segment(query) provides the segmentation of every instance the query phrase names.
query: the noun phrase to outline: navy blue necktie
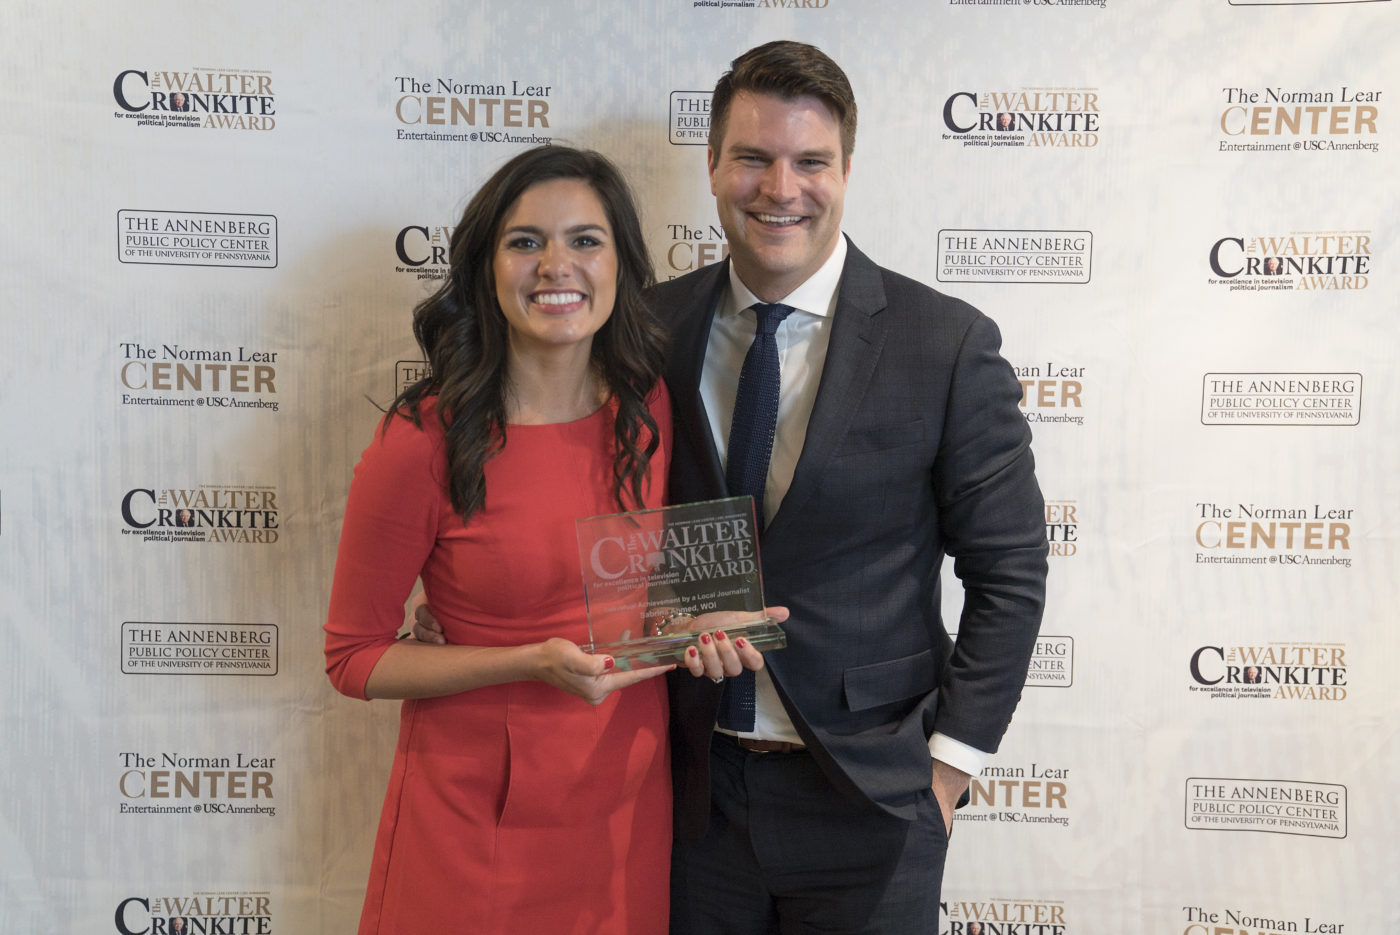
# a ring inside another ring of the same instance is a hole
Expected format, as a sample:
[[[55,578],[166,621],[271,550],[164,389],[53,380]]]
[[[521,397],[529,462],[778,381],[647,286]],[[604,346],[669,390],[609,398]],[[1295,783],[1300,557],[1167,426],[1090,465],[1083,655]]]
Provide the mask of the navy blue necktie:
[[[757,318],[756,333],[741,369],[727,449],[726,482],[730,496],[753,496],[756,522],[761,530],[764,523],[764,492],[776,429],[780,384],[780,372],[775,333],[778,326],[794,309],[787,305],[758,303],[752,306]],[[753,731],[755,723],[755,687],[753,671],[747,670],[726,681],[719,716],[720,727],[736,731]]]

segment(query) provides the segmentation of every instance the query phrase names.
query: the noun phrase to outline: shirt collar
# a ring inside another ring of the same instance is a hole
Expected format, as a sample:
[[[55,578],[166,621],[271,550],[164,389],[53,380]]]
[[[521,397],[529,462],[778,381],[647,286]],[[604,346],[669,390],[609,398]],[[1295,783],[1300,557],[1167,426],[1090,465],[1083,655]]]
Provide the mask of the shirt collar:
[[[822,317],[830,315],[833,310],[847,253],[847,242],[844,235],[840,235],[831,255],[816,272],[779,302],[797,310]],[[728,314],[735,314],[761,302],[741,280],[731,262],[728,270],[731,299],[733,303],[728,310]]]

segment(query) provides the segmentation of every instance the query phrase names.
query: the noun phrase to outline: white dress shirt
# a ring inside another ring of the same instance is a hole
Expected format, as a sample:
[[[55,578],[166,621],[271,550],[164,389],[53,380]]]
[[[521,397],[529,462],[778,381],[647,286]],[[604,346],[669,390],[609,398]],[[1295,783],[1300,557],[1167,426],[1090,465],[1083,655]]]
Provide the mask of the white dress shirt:
[[[828,260],[807,280],[779,301],[795,309],[779,325],[775,334],[780,368],[780,394],[776,433],[764,493],[764,526],[773,520],[792,481],[800,457],[825,362],[840,280],[847,253],[847,243],[842,235]],[[721,463],[725,461],[740,371],[756,331],[756,316],[751,307],[760,301],[739,278],[731,262],[729,269],[729,287],[719,304],[710,329],[700,388]],[[756,672],[755,730],[738,733],[742,737],[803,743],[777,694],[767,669]],[[973,775],[979,773],[988,754],[936,733],[929,741],[932,756]],[[791,626],[801,626],[800,620],[792,620]]]

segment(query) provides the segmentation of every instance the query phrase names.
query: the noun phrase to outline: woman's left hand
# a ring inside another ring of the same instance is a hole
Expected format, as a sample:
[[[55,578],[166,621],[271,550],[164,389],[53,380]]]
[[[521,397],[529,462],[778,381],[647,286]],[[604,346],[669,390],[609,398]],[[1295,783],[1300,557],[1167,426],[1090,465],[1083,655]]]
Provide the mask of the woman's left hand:
[[[691,627],[697,633],[695,645],[687,649],[683,661],[685,668],[695,677],[705,676],[714,681],[738,675],[745,669],[758,670],[764,667],[763,655],[743,638],[731,639],[726,632],[726,627],[734,627],[752,620],[752,612],[722,611],[703,614],[697,617]],[[781,623],[789,617],[789,611],[785,606],[765,607],[765,613],[772,621]]]

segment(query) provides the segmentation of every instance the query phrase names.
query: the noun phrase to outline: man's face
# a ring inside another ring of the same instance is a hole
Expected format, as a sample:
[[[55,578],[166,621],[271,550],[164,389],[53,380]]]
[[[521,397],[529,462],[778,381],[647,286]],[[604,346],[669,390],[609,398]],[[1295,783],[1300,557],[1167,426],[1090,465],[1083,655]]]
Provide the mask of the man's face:
[[[810,277],[833,252],[838,238],[850,165],[843,164],[840,125],[826,104],[810,96],[787,101],[772,95],[741,92],[733,98],[718,152],[709,150],[709,176],[721,223],[726,233],[731,258],[741,279],[761,300],[772,302],[782,298]]]
[[[178,109],[183,108],[185,99],[183,94],[177,92],[172,97],[173,106]]]

